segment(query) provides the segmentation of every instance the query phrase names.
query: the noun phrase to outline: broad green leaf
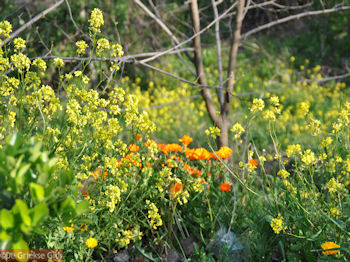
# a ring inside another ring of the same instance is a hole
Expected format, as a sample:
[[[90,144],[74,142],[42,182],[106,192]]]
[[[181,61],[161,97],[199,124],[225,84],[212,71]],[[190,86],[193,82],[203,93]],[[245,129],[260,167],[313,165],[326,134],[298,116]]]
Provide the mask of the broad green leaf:
[[[13,215],[10,211],[6,209],[2,209],[0,212],[0,219],[1,227],[5,229],[13,228],[14,226],[14,219]]]
[[[34,162],[41,156],[42,152],[41,153],[41,148],[42,144],[39,142],[35,144],[34,147],[30,148],[32,149],[30,150],[32,155],[31,156],[29,159],[29,161]]]
[[[43,200],[45,195],[45,191],[43,186],[34,183],[30,183],[29,188],[30,186],[30,192],[33,199],[38,202]]]
[[[78,205],[77,204],[75,211],[76,209],[77,215],[80,215],[84,213],[89,210],[89,206],[90,206],[89,202],[85,201],[80,202]]]
[[[17,189],[20,189],[25,182],[26,182],[25,179],[25,175],[29,169],[31,165],[32,164],[26,164],[22,166],[19,170],[16,175],[16,185]]]
[[[32,214],[32,226],[36,226],[40,224],[48,215],[49,214],[49,210],[46,203],[41,203],[37,205],[31,210]]]
[[[11,240],[11,236],[6,233],[8,232],[4,231],[1,231],[0,236],[0,237],[1,242],[8,241],[6,240]]]
[[[62,214],[62,219],[66,222],[72,218],[73,218],[76,216],[76,212],[75,207],[76,207],[75,203],[73,199],[69,197],[67,197],[67,199],[61,204],[60,211],[61,216]]]
[[[29,211],[27,206],[25,202],[21,200],[17,199],[16,201],[15,208],[17,205],[17,208],[21,216],[23,223],[27,226],[31,226],[31,219],[29,215]]]

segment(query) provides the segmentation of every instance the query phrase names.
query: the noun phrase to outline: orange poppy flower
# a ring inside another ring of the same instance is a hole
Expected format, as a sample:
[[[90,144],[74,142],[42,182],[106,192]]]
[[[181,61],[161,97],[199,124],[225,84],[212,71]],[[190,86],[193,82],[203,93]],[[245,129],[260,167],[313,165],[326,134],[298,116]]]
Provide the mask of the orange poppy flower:
[[[210,160],[208,159],[212,158],[212,154],[204,148],[199,148],[195,149],[195,150],[193,154],[194,159],[199,160]]]
[[[135,138],[137,139],[135,140],[140,140],[141,139],[141,135],[138,133],[137,133]]]
[[[93,176],[96,180],[101,174],[101,168],[97,168],[93,173]]]
[[[217,152],[216,150],[214,155],[213,153],[213,157],[216,159],[218,158],[225,159],[229,158],[232,154],[232,149],[228,148],[230,147],[223,146],[225,147],[221,147]]]
[[[128,148],[131,152],[135,152],[134,153],[139,151],[140,147],[138,145],[132,144],[131,145],[130,144]]]
[[[168,154],[168,152],[166,144],[158,144],[157,146],[160,150],[162,153],[167,154]]]
[[[195,149],[188,149],[188,147],[185,151],[185,155],[190,159],[188,160],[194,160],[195,159],[194,156]]]
[[[257,160],[253,159],[251,159],[249,160],[249,164],[251,164],[253,166],[257,166],[258,164]]]
[[[183,144],[183,146],[188,146],[193,140],[190,136],[184,135],[183,138],[179,139],[180,140],[177,140]]]
[[[340,245],[337,244],[333,242],[326,242],[322,244],[321,245],[321,246],[324,251],[321,252],[325,255],[331,255],[339,253],[339,251]],[[335,250],[332,250],[333,249]]]
[[[175,143],[171,143],[173,144],[168,144],[166,145],[167,149],[167,151],[172,152],[182,152],[182,147],[179,145]]]
[[[86,198],[88,197],[88,191],[86,190],[82,190],[81,193],[85,199]]]
[[[226,183],[221,184],[219,188],[222,192],[227,192],[231,190],[231,184],[229,183],[224,182]]]
[[[183,187],[182,183],[176,183],[175,185],[173,184],[170,185],[169,194],[170,198],[173,198],[171,199],[175,198],[178,193],[182,188]]]

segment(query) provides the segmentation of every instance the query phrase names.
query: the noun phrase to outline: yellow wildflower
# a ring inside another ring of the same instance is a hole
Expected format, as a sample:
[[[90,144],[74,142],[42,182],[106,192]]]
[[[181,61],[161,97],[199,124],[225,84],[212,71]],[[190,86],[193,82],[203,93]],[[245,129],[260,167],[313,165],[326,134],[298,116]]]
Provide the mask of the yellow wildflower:
[[[86,243],[85,243],[88,248],[95,248],[98,244],[97,240],[94,238],[92,237],[86,240]]]
[[[331,249],[335,249],[340,248],[340,245],[335,244],[337,243],[331,242],[326,242],[322,244],[321,245],[321,246],[324,251],[322,253],[325,255],[331,255],[339,253],[339,250],[329,250]]]
[[[19,37],[15,39],[14,40],[14,44],[15,50],[16,52],[21,50],[25,48],[26,48],[25,42],[26,42],[25,40],[20,37]]]
[[[278,214],[277,218],[273,218],[270,223],[271,228],[272,228],[275,233],[275,234],[279,234],[284,228],[285,230],[285,227],[283,227],[283,216],[282,218],[281,214]]]
[[[78,41],[76,43],[77,48],[78,46],[77,53],[79,55],[84,55],[86,52],[87,47],[88,47],[87,43],[83,40]]]
[[[104,25],[103,15],[100,9],[96,8],[95,7],[91,14],[91,16],[89,20],[90,26],[89,28],[92,32],[97,33],[95,32],[100,32],[100,28],[103,24]]]

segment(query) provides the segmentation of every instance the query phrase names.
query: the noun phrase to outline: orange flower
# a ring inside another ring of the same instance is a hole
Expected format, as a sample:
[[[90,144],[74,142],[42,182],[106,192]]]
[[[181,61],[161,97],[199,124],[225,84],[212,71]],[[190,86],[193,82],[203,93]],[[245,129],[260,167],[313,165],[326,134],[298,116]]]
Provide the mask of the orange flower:
[[[105,179],[108,174],[108,171],[105,171],[103,174],[103,179]]]
[[[219,188],[222,192],[227,192],[231,190],[231,184],[229,183],[224,182],[226,183],[221,184]]]
[[[182,152],[182,147],[180,145],[173,143],[171,144],[158,144],[158,146],[163,153],[168,154],[170,152]]]
[[[178,193],[182,188],[183,187],[182,183],[176,183],[175,185],[173,184],[170,185],[169,194],[169,195],[171,199],[175,198]]]
[[[148,162],[146,162],[146,166],[149,167],[151,167],[151,164]]]
[[[180,140],[177,140],[183,144],[183,146],[188,146],[193,140],[190,136],[184,135],[183,138],[179,139]]]
[[[253,159],[251,159],[249,160],[249,164],[251,164],[253,166],[257,166],[258,164],[257,160]]]
[[[199,148],[195,149],[195,150],[193,154],[194,159],[199,160],[210,160],[208,159],[212,158],[212,154],[204,148]]]
[[[161,149],[159,150],[165,154],[168,154],[167,148],[166,144],[158,144],[157,147]]]
[[[167,149],[167,151],[172,152],[182,152],[182,147],[179,145],[175,143],[171,143],[173,144],[168,144],[166,145]]]
[[[137,139],[135,140],[140,140],[141,139],[141,135],[138,133],[137,133],[135,138]]]
[[[93,173],[93,176],[96,180],[101,174],[101,168],[97,168]]]
[[[216,150],[214,155],[213,153],[213,157],[216,159],[218,158],[225,159],[229,158],[232,154],[232,149],[228,148],[230,147],[223,146],[225,147],[221,147],[217,152]]]
[[[88,191],[86,190],[82,190],[81,193],[85,199],[86,198],[88,197]]]
[[[195,159],[194,156],[195,149],[188,149],[188,147],[185,151],[185,155],[190,159],[188,160],[194,160]]]
[[[191,170],[190,174],[195,176],[196,177],[200,177],[201,175],[201,171],[199,169],[195,168],[192,170]]]
[[[135,152],[134,153],[139,151],[140,147],[138,145],[132,144],[130,145],[128,146],[130,147],[128,147],[131,152]]]
[[[322,244],[321,245],[321,246],[324,251],[322,253],[325,255],[331,255],[339,253],[339,250],[328,250],[331,249],[339,249],[340,247],[340,245],[335,244],[337,243],[331,242],[326,242]]]

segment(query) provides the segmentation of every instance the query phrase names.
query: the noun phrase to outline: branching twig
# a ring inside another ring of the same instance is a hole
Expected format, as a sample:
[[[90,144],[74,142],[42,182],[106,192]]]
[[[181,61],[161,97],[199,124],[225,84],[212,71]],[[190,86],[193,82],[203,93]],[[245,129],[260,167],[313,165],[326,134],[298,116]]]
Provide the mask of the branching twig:
[[[334,8],[321,10],[315,11],[311,11],[298,14],[279,19],[263,25],[257,27],[241,35],[241,39],[244,40],[249,36],[256,33],[280,24],[288,22],[292,20],[294,20],[309,16],[332,13],[341,11],[350,10],[350,6],[344,6],[342,7]]]
[[[192,36],[186,40],[175,46],[169,49],[159,53],[149,58],[140,61],[146,63],[154,60],[161,56],[166,54],[188,43],[192,41],[194,38],[203,33],[213,26],[216,22],[217,21],[223,19],[237,4],[237,2],[236,2],[230,6],[227,10],[216,19],[215,19],[203,29],[197,32]]]
[[[6,44],[12,39],[17,36],[23,31],[45,16],[47,14],[53,11],[54,10],[64,2],[64,0],[60,0],[60,1],[48,8],[36,16],[28,22],[22,26],[10,35],[10,38],[5,39],[1,44],[0,42],[0,47],[1,47]]]

